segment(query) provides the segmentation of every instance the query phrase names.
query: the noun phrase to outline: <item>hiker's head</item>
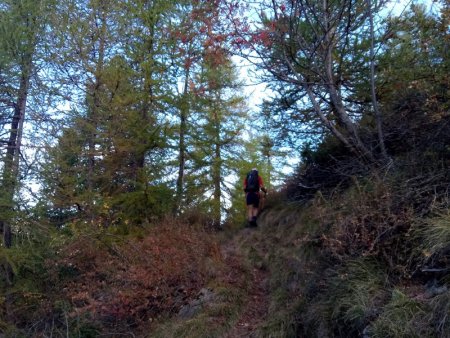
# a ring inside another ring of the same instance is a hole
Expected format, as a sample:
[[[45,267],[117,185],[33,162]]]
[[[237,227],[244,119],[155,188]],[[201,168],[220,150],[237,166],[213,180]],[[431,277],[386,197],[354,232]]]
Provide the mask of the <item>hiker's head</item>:
[[[252,171],[257,173],[258,175],[258,171],[256,167],[251,169],[253,170]]]

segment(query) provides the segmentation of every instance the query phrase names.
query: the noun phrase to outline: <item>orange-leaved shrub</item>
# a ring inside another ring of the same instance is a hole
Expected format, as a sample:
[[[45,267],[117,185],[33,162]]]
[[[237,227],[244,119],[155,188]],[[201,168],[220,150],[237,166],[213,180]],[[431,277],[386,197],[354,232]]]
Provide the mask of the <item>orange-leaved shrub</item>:
[[[136,327],[145,322],[150,322],[161,316],[176,312],[204,286],[215,266],[220,265],[221,257],[218,246],[213,237],[201,228],[185,224],[170,218],[162,224],[152,227],[147,233],[136,236],[121,237],[110,233],[103,233],[95,235],[81,235],[74,241],[62,248],[56,258],[47,262],[53,281],[59,289],[60,296],[71,304],[69,318],[88,318],[90,323],[99,323],[100,330],[104,327],[114,327],[118,329],[132,326]]]

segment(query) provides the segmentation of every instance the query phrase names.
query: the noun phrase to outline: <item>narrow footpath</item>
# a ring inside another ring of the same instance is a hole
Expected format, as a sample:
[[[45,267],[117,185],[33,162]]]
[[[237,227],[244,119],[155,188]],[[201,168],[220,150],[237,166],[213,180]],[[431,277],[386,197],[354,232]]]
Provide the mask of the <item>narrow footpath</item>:
[[[269,277],[269,273],[266,269],[256,266],[246,258],[239,245],[243,236],[250,237],[258,229],[244,229],[232,240],[222,247],[222,253],[226,262],[238,261],[250,264],[250,268],[248,284],[248,293],[244,301],[244,305],[240,314],[239,318],[235,324],[224,337],[228,338],[251,337],[258,337],[258,328],[266,319],[268,313],[269,301],[269,291],[268,287]]]

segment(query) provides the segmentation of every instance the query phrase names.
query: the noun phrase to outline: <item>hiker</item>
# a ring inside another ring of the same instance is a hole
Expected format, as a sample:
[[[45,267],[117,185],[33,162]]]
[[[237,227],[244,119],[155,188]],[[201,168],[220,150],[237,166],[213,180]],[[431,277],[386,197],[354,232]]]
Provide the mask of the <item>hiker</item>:
[[[244,190],[246,194],[247,218],[249,226],[256,226],[256,220],[259,212],[261,196],[260,191],[261,189],[264,193],[268,193],[264,186],[263,181],[256,168],[253,168],[247,175],[244,181]]]

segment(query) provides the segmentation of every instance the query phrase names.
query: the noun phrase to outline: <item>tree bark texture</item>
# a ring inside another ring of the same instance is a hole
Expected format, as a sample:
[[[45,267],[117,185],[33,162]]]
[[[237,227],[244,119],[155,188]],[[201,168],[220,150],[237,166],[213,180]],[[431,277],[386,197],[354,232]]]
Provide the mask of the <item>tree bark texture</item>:
[[[28,54],[24,56],[22,71],[18,93],[11,125],[10,133],[4,160],[4,165],[2,177],[2,192],[0,218],[0,227],[3,237],[3,247],[10,248],[12,244],[11,216],[13,212],[14,204],[14,195],[16,190],[19,177],[19,167],[21,140],[23,133],[23,128],[30,81],[32,64],[32,54]],[[3,267],[7,283],[12,285],[13,277],[13,272],[9,263],[5,263]]]

